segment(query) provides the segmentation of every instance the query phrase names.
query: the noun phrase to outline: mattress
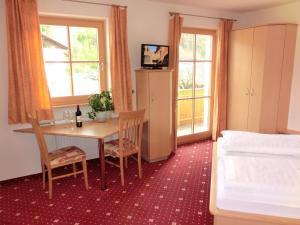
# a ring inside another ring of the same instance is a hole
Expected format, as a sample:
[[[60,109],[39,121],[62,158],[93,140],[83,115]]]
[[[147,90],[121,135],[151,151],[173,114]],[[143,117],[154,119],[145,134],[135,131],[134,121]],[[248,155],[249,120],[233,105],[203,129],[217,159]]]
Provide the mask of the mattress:
[[[277,216],[300,219],[300,157],[267,154],[245,153],[237,152],[231,153],[222,149],[222,144],[218,144],[218,160],[217,189],[217,207],[223,209],[249,213]]]

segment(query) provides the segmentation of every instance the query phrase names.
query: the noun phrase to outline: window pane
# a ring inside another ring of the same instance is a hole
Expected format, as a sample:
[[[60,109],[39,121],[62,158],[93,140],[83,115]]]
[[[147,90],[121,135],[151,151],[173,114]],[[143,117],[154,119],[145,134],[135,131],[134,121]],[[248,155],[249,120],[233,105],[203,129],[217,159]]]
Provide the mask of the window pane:
[[[70,73],[70,65],[67,63],[46,63],[45,66],[46,73],[48,85],[50,92],[51,97],[55,97],[70,96],[72,95],[71,78]]]
[[[199,99],[195,99],[195,109],[194,128],[194,133],[197,133],[210,130],[209,129],[210,113],[210,99],[208,98],[203,98]]]
[[[71,48],[72,60],[75,61],[83,61],[94,60],[98,60],[98,30],[97,28],[77,27],[70,27],[70,36]]]
[[[97,63],[73,63],[72,65],[73,77],[73,81],[74,95],[88,95],[100,92],[100,88],[99,83],[100,85],[99,78],[99,64]]]
[[[43,48],[43,56],[45,61],[66,61],[69,59],[68,38],[68,33],[67,28],[66,26],[46,25],[41,25],[40,27],[41,31]]]
[[[179,49],[179,59],[182,60],[193,60],[194,58],[194,39],[195,35],[194,34],[190,34],[184,33],[181,35],[181,39]]]
[[[193,100],[191,99],[187,99],[189,100],[178,100],[177,107],[177,136],[181,136],[185,135],[192,134],[192,118]]]
[[[211,62],[199,62],[201,63],[196,63],[195,86],[195,96],[198,97],[204,96],[208,96],[210,95],[210,91],[211,71]]]
[[[208,35],[196,35],[196,59],[199,60],[211,60],[212,58],[212,36]]]
[[[183,98],[192,97],[193,91],[192,93],[193,87],[193,62],[179,62],[179,68],[178,87],[178,98]]]

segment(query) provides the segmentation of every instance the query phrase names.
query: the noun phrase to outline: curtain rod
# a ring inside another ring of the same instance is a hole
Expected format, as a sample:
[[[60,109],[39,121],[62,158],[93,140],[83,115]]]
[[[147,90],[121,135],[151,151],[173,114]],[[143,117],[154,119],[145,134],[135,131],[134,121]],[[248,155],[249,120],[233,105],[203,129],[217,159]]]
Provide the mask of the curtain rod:
[[[96,5],[111,6],[116,6],[124,8],[127,8],[127,6],[123,5],[110,4],[106,3],[100,3],[87,1],[73,0],[63,0],[61,1],[66,1],[70,2],[79,3],[89,4]]]
[[[218,17],[206,16],[191,14],[189,14],[174,12],[169,12],[169,13],[171,16],[177,14],[182,15],[195,17],[199,17],[213,19],[224,19],[234,21],[234,22],[238,20],[235,19],[227,18]]]

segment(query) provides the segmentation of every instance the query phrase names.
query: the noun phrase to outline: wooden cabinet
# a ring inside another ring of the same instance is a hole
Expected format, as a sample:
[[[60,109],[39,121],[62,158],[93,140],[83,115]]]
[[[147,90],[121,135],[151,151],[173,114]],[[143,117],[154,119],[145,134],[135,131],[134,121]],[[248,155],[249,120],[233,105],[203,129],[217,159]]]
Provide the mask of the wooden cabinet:
[[[172,70],[136,70],[137,109],[145,109],[146,111],[145,117],[148,121],[143,130],[142,153],[143,158],[148,161],[151,162],[167,159],[171,152],[172,140],[171,135],[172,129]]]
[[[274,133],[286,128],[287,124],[292,74],[293,70],[293,62],[296,39],[297,25],[284,24],[282,25],[273,25],[263,26],[232,31],[230,37],[229,62],[228,89],[228,129],[237,130],[244,130],[270,133]]]

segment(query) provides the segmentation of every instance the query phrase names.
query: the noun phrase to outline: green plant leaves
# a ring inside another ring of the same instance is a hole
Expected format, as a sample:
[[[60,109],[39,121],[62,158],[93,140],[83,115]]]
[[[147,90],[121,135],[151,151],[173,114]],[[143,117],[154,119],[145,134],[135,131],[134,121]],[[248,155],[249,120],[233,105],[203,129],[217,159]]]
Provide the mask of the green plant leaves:
[[[110,111],[114,110],[113,101],[112,102],[111,92],[109,91],[103,91],[99,94],[94,94],[89,97],[89,104],[92,109],[92,111],[88,112],[89,119],[90,118],[95,120],[96,112],[108,111]]]

